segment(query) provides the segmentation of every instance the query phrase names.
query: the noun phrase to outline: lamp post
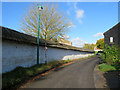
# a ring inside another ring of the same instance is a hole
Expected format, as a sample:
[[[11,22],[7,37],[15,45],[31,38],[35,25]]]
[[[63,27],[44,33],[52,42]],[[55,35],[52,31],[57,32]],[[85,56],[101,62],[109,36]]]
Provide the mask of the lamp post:
[[[37,42],[38,46],[37,47],[37,64],[39,64],[39,27],[40,17],[39,12],[44,8],[42,6],[38,6],[38,29]]]

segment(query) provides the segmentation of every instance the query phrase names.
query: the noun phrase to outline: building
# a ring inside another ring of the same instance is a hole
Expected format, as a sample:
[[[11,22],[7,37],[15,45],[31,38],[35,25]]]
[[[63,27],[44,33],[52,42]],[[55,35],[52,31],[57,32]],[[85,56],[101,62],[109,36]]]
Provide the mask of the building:
[[[114,26],[110,29],[104,33],[104,43],[111,46],[112,45],[120,45],[120,21],[118,24]]]
[[[69,41],[63,38],[60,38],[59,36],[58,41],[58,42],[64,44],[72,46],[72,42]]]
[[[94,48],[94,51],[98,52],[103,51],[102,49],[98,49],[96,45]]]

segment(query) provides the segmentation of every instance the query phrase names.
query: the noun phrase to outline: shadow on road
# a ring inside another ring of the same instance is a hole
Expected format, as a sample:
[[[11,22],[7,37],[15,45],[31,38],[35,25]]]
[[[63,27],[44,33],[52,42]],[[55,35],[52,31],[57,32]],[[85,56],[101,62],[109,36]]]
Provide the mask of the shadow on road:
[[[111,71],[104,73],[104,76],[106,79],[107,84],[110,89],[111,90],[115,89],[116,88],[120,88],[119,83],[120,85],[119,76],[119,71]]]
[[[56,69],[53,71],[58,71],[64,68],[65,67],[61,67]]]
[[[41,77],[34,80],[35,81],[44,80],[49,78],[45,75],[46,76],[41,76]]]

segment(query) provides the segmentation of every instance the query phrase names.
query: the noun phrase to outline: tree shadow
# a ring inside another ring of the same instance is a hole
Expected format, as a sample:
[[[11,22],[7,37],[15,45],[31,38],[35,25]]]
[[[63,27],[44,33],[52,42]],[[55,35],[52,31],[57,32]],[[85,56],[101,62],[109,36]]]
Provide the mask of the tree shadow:
[[[41,77],[34,80],[34,82],[42,80],[48,79],[47,75],[43,75],[45,76],[41,76]]]
[[[106,77],[106,81],[107,85],[110,89],[111,90],[115,89],[120,88],[119,83],[120,85],[120,79],[119,81],[120,74],[119,76],[119,71],[109,71],[105,73],[104,74],[105,79]]]
[[[60,67],[58,68],[57,68],[53,71],[58,71],[64,68],[65,67]]]

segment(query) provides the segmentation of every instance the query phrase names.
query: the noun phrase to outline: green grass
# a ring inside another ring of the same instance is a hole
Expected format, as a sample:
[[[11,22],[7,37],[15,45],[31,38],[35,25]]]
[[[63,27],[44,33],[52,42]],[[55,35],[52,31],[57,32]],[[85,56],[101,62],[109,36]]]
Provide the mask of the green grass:
[[[46,64],[33,65],[35,66],[24,68],[26,67],[18,67],[13,70],[9,72],[3,73],[2,76],[2,88],[4,89],[14,87],[16,85],[21,83],[22,82],[23,82],[28,79],[35,76],[36,75],[41,73],[51,68],[53,68],[63,64],[66,63],[73,61],[75,60],[68,60],[54,61],[56,60],[53,61]],[[84,58],[76,59],[77,60],[81,60],[82,59],[94,57],[96,55],[91,55],[93,56],[89,56]]]
[[[22,67],[18,67],[13,70],[9,72],[3,73],[2,76],[2,87],[5,88],[13,87],[14,85],[18,84],[23,81],[35,76],[36,75],[41,73],[53,67],[58,67],[56,66],[66,63],[63,61],[53,61],[46,64],[43,64],[35,65],[31,67],[26,68]]]
[[[98,65],[98,69],[101,71],[105,72],[110,71],[115,71],[116,70],[115,66],[112,66],[105,63]]]

